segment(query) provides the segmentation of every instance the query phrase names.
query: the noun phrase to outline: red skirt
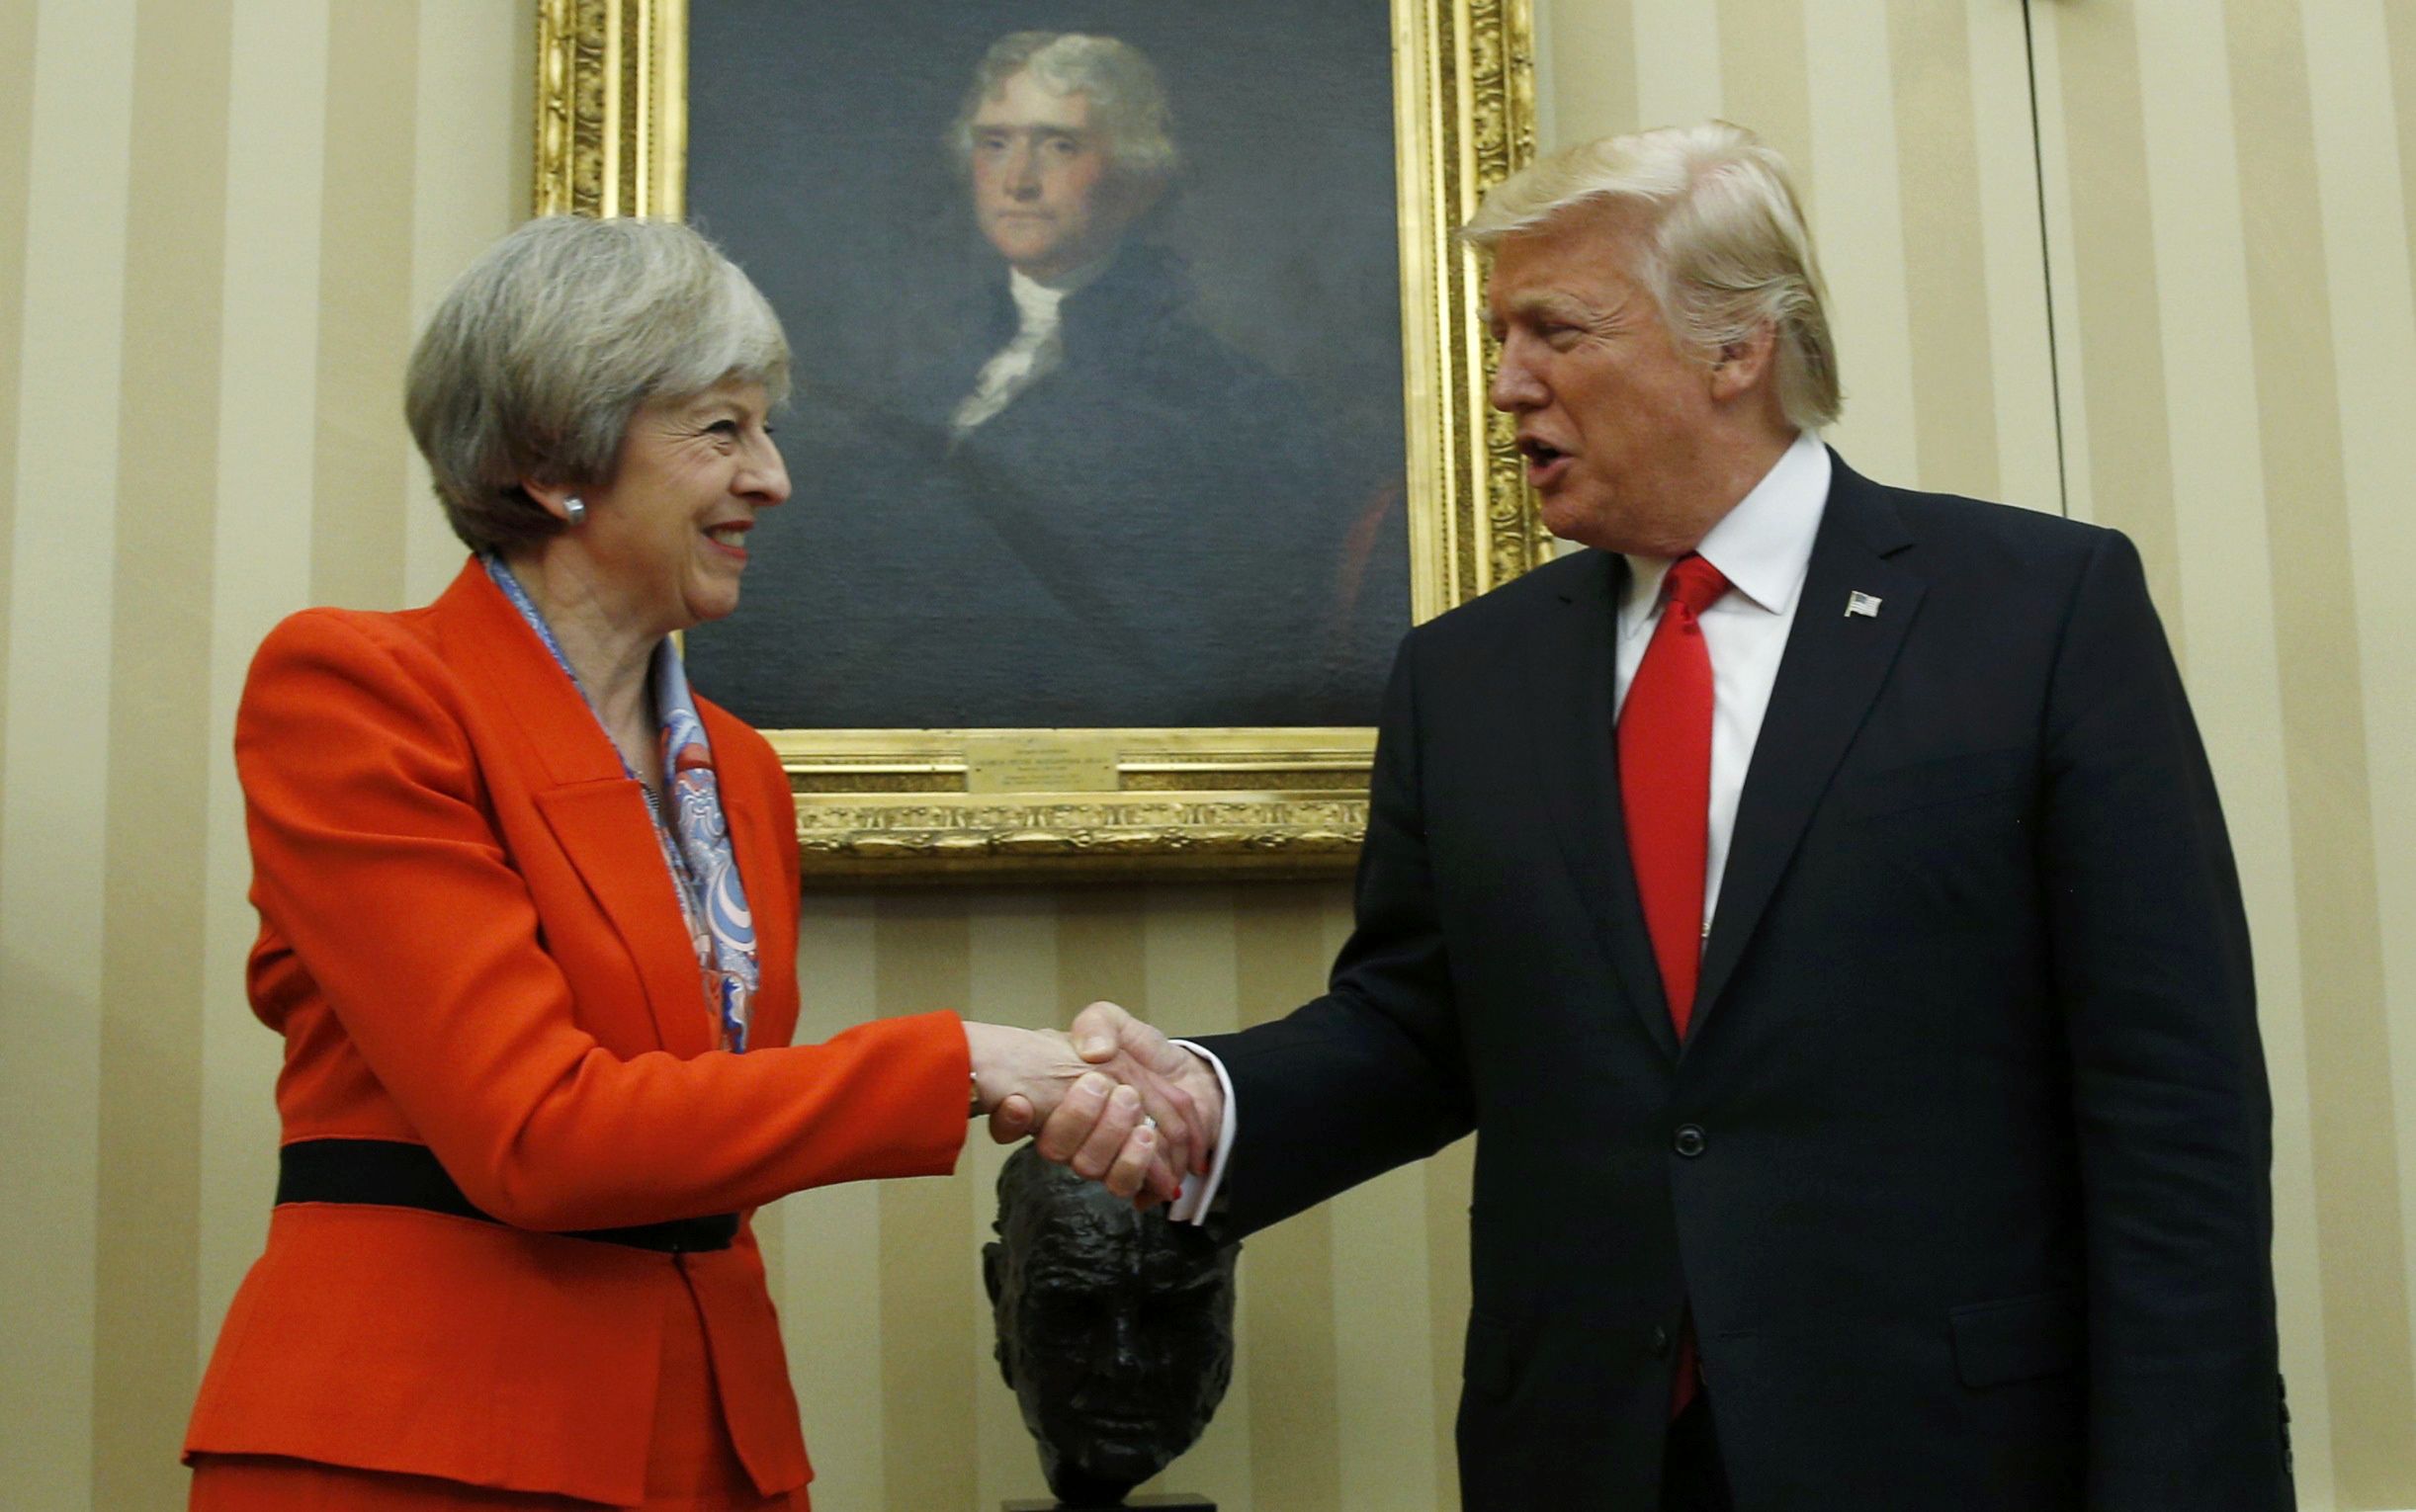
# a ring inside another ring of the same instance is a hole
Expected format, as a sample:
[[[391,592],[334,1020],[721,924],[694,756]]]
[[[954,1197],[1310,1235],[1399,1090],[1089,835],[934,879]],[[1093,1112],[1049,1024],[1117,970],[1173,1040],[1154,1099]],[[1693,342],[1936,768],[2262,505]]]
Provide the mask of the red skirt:
[[[433,1477],[345,1467],[274,1456],[194,1454],[188,1512],[597,1512],[601,1504],[563,1495],[495,1489]],[[729,1436],[713,1382],[701,1318],[686,1288],[678,1288],[666,1312],[662,1340],[661,1381],[648,1458],[647,1497],[639,1512],[811,1512],[806,1488],[767,1498],[758,1494]]]

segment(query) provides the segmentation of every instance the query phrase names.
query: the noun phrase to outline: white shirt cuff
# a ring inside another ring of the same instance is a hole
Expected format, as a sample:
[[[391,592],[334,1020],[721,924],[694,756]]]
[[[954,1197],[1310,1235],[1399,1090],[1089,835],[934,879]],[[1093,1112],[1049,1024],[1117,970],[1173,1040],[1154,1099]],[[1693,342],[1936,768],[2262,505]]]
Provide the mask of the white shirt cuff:
[[[1230,1076],[1219,1058],[1195,1043],[1178,1039],[1171,1043],[1201,1057],[1212,1068],[1219,1082],[1223,1100],[1223,1116],[1208,1174],[1198,1182],[1186,1181],[1180,1198],[1166,1209],[1169,1221],[1202,1224],[1220,1188],[1238,1126],[1236,1098]]]

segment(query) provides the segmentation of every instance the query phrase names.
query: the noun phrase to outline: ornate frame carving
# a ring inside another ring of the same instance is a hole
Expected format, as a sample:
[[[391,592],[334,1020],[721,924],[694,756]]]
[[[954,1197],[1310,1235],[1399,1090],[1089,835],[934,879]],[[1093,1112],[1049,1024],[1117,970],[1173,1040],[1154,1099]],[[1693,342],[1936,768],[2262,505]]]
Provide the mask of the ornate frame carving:
[[[1364,832],[1372,729],[1283,727],[1086,730],[767,730],[791,775],[808,885],[999,879],[1106,880],[1125,876],[1324,876],[1348,869]],[[1488,349],[1478,255],[1452,239],[1485,191],[1534,155],[1531,0],[1392,0],[1413,620],[1424,621],[1546,559],[1551,546],[1533,511],[1510,424],[1483,403]],[[678,214],[684,211],[687,0],[538,0],[536,212]]]

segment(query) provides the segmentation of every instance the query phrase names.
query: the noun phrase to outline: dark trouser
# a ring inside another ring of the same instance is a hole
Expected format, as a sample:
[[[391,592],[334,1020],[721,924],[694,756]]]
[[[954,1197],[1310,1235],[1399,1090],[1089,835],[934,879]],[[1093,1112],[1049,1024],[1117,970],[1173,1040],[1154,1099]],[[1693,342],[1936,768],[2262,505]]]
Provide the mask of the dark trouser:
[[[1733,1512],[1733,1503],[1720,1458],[1711,1405],[1706,1392],[1698,1391],[1691,1402],[1671,1424],[1666,1443],[1661,1504],[1662,1512]]]

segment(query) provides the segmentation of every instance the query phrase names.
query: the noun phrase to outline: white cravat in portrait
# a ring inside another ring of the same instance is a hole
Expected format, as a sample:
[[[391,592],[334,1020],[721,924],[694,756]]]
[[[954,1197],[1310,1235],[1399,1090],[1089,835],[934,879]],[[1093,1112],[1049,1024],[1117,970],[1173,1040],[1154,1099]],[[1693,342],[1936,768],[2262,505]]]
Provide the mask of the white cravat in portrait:
[[[961,439],[1001,412],[1015,396],[1056,367],[1063,357],[1061,302],[1094,277],[1101,265],[1093,264],[1054,283],[1044,284],[1010,268],[1009,293],[1018,314],[1018,328],[1011,340],[988,361],[978,375],[972,391],[959,403],[951,417],[952,438]]]

